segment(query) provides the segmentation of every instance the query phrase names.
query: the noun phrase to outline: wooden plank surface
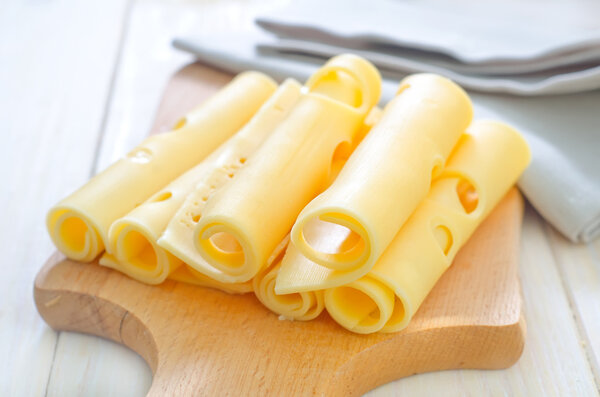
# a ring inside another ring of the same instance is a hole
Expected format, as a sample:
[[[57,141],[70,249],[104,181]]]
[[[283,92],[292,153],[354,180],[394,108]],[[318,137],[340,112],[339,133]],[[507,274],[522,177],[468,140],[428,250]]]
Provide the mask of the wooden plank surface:
[[[127,3],[120,0],[110,0],[94,3],[71,1],[30,2],[3,0],[0,6],[0,125],[3,142],[0,146],[0,179],[3,183],[0,199],[0,247],[3,254],[0,289],[0,395],[15,396],[37,396],[45,394],[54,358],[58,336],[41,321],[32,303],[30,282],[39,269],[38,261],[52,245],[45,235],[45,212],[56,199],[89,178],[118,54],[122,25],[126,17]]]
[[[91,3],[71,1],[20,2],[8,0],[2,3],[0,17],[0,120],[7,142],[0,146],[0,176],[7,182],[0,196],[0,239],[6,262],[0,282],[0,356],[12,358],[0,361],[0,395],[143,395],[150,385],[150,370],[136,354],[108,341],[63,332],[56,346],[56,334],[46,327],[35,311],[31,296],[31,280],[51,246],[44,229],[43,220],[48,207],[89,177],[90,168],[100,169],[125,151],[147,132],[162,89],[158,86],[190,58],[171,49],[168,42],[174,34],[202,34],[213,29],[243,29],[249,15],[280,1],[188,1],[175,3],[156,0],[137,1],[127,17],[127,2],[116,0]],[[377,389],[370,395],[429,395],[435,392],[446,395],[514,394],[530,396],[539,384],[551,395],[597,394],[600,333],[599,295],[600,243],[574,245],[556,236],[530,208],[526,213],[522,242],[521,274],[529,332],[522,360],[507,371],[451,371],[413,376]],[[101,130],[105,135],[100,149],[96,142]],[[53,366],[52,389],[45,389]],[[117,66],[119,47],[127,48]],[[96,149],[100,151],[97,165],[92,165]],[[116,74],[115,85],[111,85],[113,70]],[[596,371],[595,384],[590,368]],[[161,42],[149,40],[161,36]]]
[[[600,240],[586,244],[572,244],[550,226],[546,225],[547,236],[563,282],[566,288],[569,301],[580,336],[581,345],[586,353],[596,378],[596,382],[600,385]]]

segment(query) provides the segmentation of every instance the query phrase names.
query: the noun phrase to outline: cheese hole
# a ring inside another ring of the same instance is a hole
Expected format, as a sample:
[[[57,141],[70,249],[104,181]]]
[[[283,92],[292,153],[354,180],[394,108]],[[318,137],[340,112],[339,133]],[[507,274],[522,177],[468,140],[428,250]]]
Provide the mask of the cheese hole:
[[[358,108],[362,105],[363,101],[362,91],[360,86],[354,77],[348,73],[340,70],[332,70],[321,76],[310,88],[310,92],[318,93],[346,104],[352,107]]]
[[[477,207],[479,202],[479,198],[478,193],[474,186],[466,179],[461,179],[457,185],[456,190],[458,196],[461,204],[466,213],[469,214],[473,212]]]
[[[159,194],[158,195],[150,201],[155,202],[160,202],[165,201],[171,198],[172,197],[172,193],[170,192],[163,192]]]
[[[201,214],[197,214],[193,216],[192,219],[194,223],[198,223],[201,217]]]
[[[243,157],[239,159],[239,161],[241,164],[245,164],[245,163],[247,159],[244,157]]]
[[[60,236],[63,243],[70,251],[77,252],[83,251],[85,247],[85,239],[88,228],[84,221],[77,217],[69,217],[62,222],[60,226]]]
[[[442,225],[438,225],[433,229],[434,236],[437,242],[443,253],[447,256],[451,249],[453,244],[453,239],[452,234],[446,226]]]
[[[124,257],[127,263],[147,271],[151,271],[155,269],[157,265],[157,256],[153,244],[138,231],[133,230],[127,232],[123,238],[123,242],[122,246]]]
[[[328,184],[329,186],[336,179],[352,152],[351,144],[346,141],[339,143],[332,156]]]

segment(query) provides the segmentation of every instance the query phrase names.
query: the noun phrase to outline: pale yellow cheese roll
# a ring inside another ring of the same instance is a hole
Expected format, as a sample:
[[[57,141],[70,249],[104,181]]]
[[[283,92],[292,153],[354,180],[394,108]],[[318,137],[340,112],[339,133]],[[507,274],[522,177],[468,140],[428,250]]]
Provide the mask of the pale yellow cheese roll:
[[[305,256],[320,265],[332,270],[326,284],[312,286],[312,290],[341,285],[357,279],[369,271],[406,220],[429,191],[432,178],[441,171],[446,160],[458,140],[472,120],[472,105],[467,95],[458,85],[443,77],[431,74],[416,74],[408,77],[402,81],[397,95],[386,107],[382,118],[353,153],[333,184],[304,208],[300,214],[291,232],[292,242]],[[311,232],[320,223],[329,223],[331,229],[342,227],[348,232],[341,240],[333,241],[327,229],[321,234]],[[279,286],[290,292],[297,287],[293,284],[304,280],[289,280],[289,284]]]
[[[52,240],[59,250],[72,259],[82,261],[91,261],[103,251],[107,241],[109,228],[115,220],[125,215],[175,178],[202,160],[222,143],[242,127],[277,88],[276,83],[266,75],[255,72],[247,72],[239,75],[224,88],[192,112],[179,123],[179,128],[172,132],[151,136],[127,155],[94,177],[82,187],[60,202],[49,211],[47,218],[47,227]]]
[[[244,294],[253,291],[252,282],[250,281],[243,283],[222,283],[212,279],[200,273],[196,272],[192,269],[184,265],[177,268],[169,275],[169,279],[175,281],[193,285],[196,286],[216,289],[231,294]],[[102,265],[104,266],[119,271],[121,270],[121,264],[117,262],[116,258],[112,255],[106,253],[101,257]]]
[[[501,123],[489,121],[474,122],[461,139],[442,174],[435,180],[429,193],[392,241],[370,272],[359,280],[342,286],[325,290],[325,306],[330,315],[342,326],[356,333],[395,332],[405,328],[439,278],[451,264],[458,250],[464,245],[475,230],[513,185],[530,162],[530,153],[527,143],[517,131]]]
[[[99,262],[103,264],[105,257],[112,256],[111,260],[120,264],[119,270],[140,281],[151,284],[157,284],[163,282],[169,274],[183,264],[185,257],[178,257],[159,246],[157,242],[171,221],[174,226],[166,232],[169,236],[177,228],[190,230],[188,238],[191,243],[191,229],[199,219],[204,201],[192,194],[189,200],[185,200],[199,185],[199,190],[208,195],[207,189],[217,189],[231,180],[243,165],[243,159],[248,158],[287,115],[299,98],[301,85],[294,80],[289,79],[266,101],[248,123],[203,161],[164,187],[142,204],[114,222],[110,228],[106,252]]]
[[[202,216],[194,232],[194,243],[205,261],[191,264],[196,270],[223,282],[241,282],[251,279],[264,267],[268,256],[288,232],[301,209],[327,185],[338,157],[346,157],[362,128],[366,116],[379,99],[381,84],[379,73],[367,60],[351,55],[341,55],[330,60],[310,78],[306,85],[306,92],[287,118],[269,137],[232,182],[209,198]],[[237,242],[235,249],[228,249],[220,244],[223,235]]]
[[[291,248],[286,242],[285,247],[275,259],[264,269],[259,272],[253,279],[252,284],[255,295],[263,305],[275,313],[280,315],[289,320],[300,320],[304,321],[311,320],[319,316],[324,309],[323,291],[311,291],[288,294],[277,294],[275,291],[275,282],[280,268],[282,256],[293,254],[285,252]]]
[[[200,254],[193,243],[194,227],[201,217],[205,203],[208,199],[222,184],[206,181],[198,184],[195,190],[188,194],[184,202],[174,215],[166,228],[157,242],[159,247],[178,258],[185,263],[184,267],[190,270],[189,274],[200,274],[193,267],[199,268],[194,264],[206,262]],[[357,138],[357,142],[368,133],[369,129],[376,123],[381,115],[381,110],[376,107],[371,110],[364,123]],[[347,158],[340,155],[332,165],[331,181],[335,178]],[[237,249],[237,241],[230,236],[222,234],[214,238],[219,238],[221,244],[229,244],[231,249]],[[171,278],[182,281],[180,275],[186,271],[178,269]],[[241,153],[237,160],[241,167],[246,161],[248,157]],[[235,168],[236,164],[232,163],[231,167]]]
[[[227,293],[234,294],[245,294],[253,291],[252,281],[248,281],[243,283],[223,283],[204,275],[187,266],[181,266],[169,275],[169,279],[176,281],[194,285],[196,286],[210,288],[220,290]]]

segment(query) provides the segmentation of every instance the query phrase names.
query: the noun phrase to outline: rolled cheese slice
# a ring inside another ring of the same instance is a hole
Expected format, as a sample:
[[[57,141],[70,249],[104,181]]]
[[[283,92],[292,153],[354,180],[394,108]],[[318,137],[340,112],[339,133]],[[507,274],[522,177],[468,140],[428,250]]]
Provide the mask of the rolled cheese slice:
[[[172,226],[166,233],[170,237],[174,231],[181,231],[178,241],[192,240],[193,227],[201,216],[202,208],[205,203],[201,197],[207,197],[215,190],[229,182],[243,165],[244,161],[261,145],[266,138],[287,115],[299,98],[301,86],[296,80],[289,79],[266,101],[248,123],[203,161],[183,174],[160,190],[142,204],[114,222],[109,231],[107,251],[100,260],[100,264],[104,263],[104,258],[112,255],[111,261],[120,264],[118,269],[133,278],[149,284],[157,284],[162,282],[186,260],[185,255],[175,255],[159,246],[157,242],[170,222]],[[191,193],[195,191],[197,186],[201,196]]]
[[[268,261],[266,269],[260,271],[253,279],[252,283],[255,294],[261,303],[272,311],[289,320],[299,320],[304,321],[313,319],[319,316],[324,309],[323,291],[319,290],[285,294],[279,294],[275,292],[276,280],[284,256],[298,263],[308,261],[293,245],[289,244],[289,233]],[[352,149],[355,148],[381,118],[382,112],[380,108],[374,107],[367,116]],[[329,186],[335,179],[347,160],[347,156],[339,156],[332,164]],[[300,268],[308,268],[308,266],[300,266]]]
[[[181,282],[197,286],[217,289],[230,294],[245,294],[253,291],[252,284],[251,282],[241,283],[221,283],[197,272],[185,266],[181,266],[171,273],[169,278],[174,281]],[[116,258],[112,255],[106,253],[101,257],[102,265],[119,271],[121,270],[121,264],[117,262]]]
[[[165,251],[180,259],[184,264],[171,273],[168,278],[197,285],[206,285],[205,279],[211,280],[219,285],[230,285],[237,289],[237,285],[244,286],[252,284],[248,282],[228,284],[216,281],[200,273],[186,263],[205,262],[193,243],[193,234],[195,225],[201,216],[204,205],[208,198],[220,185],[213,183],[207,182],[199,183],[196,189],[188,195],[185,201],[173,217],[157,243]],[[382,113],[381,109],[374,107],[366,118],[357,138],[356,145],[363,138],[380,118]],[[331,181],[336,177],[347,158],[340,155],[332,165]],[[228,244],[233,248],[237,247],[235,240],[221,234],[221,244]],[[243,164],[247,158],[240,153],[239,162]],[[286,246],[278,248],[275,252],[287,247],[288,235],[284,240]],[[228,287],[214,287],[229,292]],[[112,263],[116,263],[116,259],[112,259]],[[195,275],[199,280],[193,280]]]
[[[169,279],[197,286],[215,289],[231,294],[245,294],[253,291],[252,281],[250,281],[243,283],[224,283],[214,280],[209,277],[202,274],[185,265],[178,268],[172,273],[169,275]]]
[[[530,161],[530,152],[527,144],[520,134],[511,128],[498,122],[480,121],[473,124],[461,139],[442,174],[434,182],[430,192],[398,233],[369,273],[357,281],[325,291],[325,307],[334,320],[346,328],[356,333],[395,332],[405,328],[439,278],[451,264],[457,252],[467,241],[477,227],[498,203],[516,181]]]
[[[450,80],[433,74],[419,74],[408,77],[401,82],[397,96],[386,106],[382,118],[353,153],[333,184],[303,209],[293,227],[291,234],[292,242],[306,257],[328,270],[328,277],[316,285],[313,280],[280,277],[277,285],[279,293],[336,287],[358,279],[369,271],[406,220],[426,195],[430,187],[432,178],[441,171],[446,160],[458,140],[472,120],[472,105],[466,93]],[[301,265],[286,263],[284,267]],[[347,231],[342,234],[339,229]]]
[[[282,258],[284,254],[291,255],[295,253],[285,251],[294,248],[287,244],[287,238],[284,248],[276,258],[269,263],[267,267],[259,272],[253,279],[252,284],[255,295],[265,307],[289,320],[311,320],[319,316],[324,309],[323,291],[311,291],[280,295],[275,293],[275,283],[280,267]]]
[[[57,248],[69,258],[80,261],[91,261],[103,251],[107,241],[109,228],[115,220],[125,215],[183,172],[197,164],[245,124],[276,89],[276,83],[266,75],[255,72],[247,72],[239,75],[225,87],[178,123],[179,128],[172,132],[151,136],[127,155],[94,177],[82,187],[53,207],[47,215],[47,227],[51,238]]]
[[[305,93],[287,118],[265,142],[232,182],[209,198],[202,216],[194,232],[194,244],[205,261],[189,263],[196,270],[222,282],[244,282],[255,276],[265,265],[267,258],[274,248],[289,231],[300,210],[328,185],[336,160],[348,155],[354,141],[360,133],[366,116],[379,99],[381,84],[379,73],[370,63],[361,58],[351,55],[341,55],[330,60],[309,79]],[[218,243],[225,236],[236,241],[236,249],[228,249]]]

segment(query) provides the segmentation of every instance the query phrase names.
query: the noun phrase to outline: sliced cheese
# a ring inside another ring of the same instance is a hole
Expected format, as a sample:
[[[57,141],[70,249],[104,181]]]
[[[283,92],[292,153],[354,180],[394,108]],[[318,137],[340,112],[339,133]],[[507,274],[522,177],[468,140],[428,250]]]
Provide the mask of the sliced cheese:
[[[294,257],[294,261],[308,261],[293,245],[289,244],[289,234],[275,250],[276,259],[273,254],[267,262],[267,267],[259,272],[253,279],[253,287],[255,294],[261,303],[271,310],[285,319],[306,321],[318,317],[324,309],[323,291],[309,291],[287,294],[279,294],[275,292],[276,281],[281,265],[281,261],[284,255],[289,258]],[[354,144],[353,150],[381,118],[382,112],[380,108],[374,107],[366,118]],[[338,153],[332,165],[332,171],[328,185],[337,177],[349,154]]]
[[[188,195],[185,201],[173,217],[157,243],[160,248],[175,256],[185,263],[205,262],[193,244],[193,236],[194,226],[202,215],[202,209],[209,196],[221,185],[208,182],[206,183],[199,183],[196,189]],[[361,128],[356,144],[365,136],[381,116],[382,112],[380,108],[375,107],[370,112]],[[197,275],[201,274],[188,265],[183,265],[174,272],[169,278],[179,281],[194,283],[189,277],[190,274]],[[332,165],[332,175],[329,177],[333,180],[343,165],[346,158],[341,154]],[[220,235],[221,244],[229,243],[231,247],[236,248],[236,241],[225,235]],[[242,164],[246,162],[248,156],[242,156],[237,159]],[[288,236],[284,239],[286,248]],[[209,277],[203,275],[203,278]],[[279,252],[277,248],[275,252]],[[245,285],[248,283],[240,283]]]
[[[258,139],[251,140],[242,136],[238,143],[232,147],[227,156],[218,155],[222,167],[218,167],[212,172],[199,179],[195,188],[187,196],[183,203],[172,217],[157,243],[161,249],[165,250],[189,265],[204,261],[193,244],[193,234],[195,226],[201,218],[204,211],[204,207],[209,198],[234,176],[238,169],[243,166],[259,145]],[[257,123],[254,127],[261,129],[265,132],[271,132],[275,126],[285,118],[298,100],[300,96],[300,86],[296,81],[288,80],[283,83],[279,93],[275,95],[273,100],[268,131],[265,131],[266,124],[261,125]],[[236,241],[232,239],[222,235],[220,239],[221,244],[227,244],[231,249],[236,249]],[[266,138],[267,134],[263,133],[260,143]],[[255,131],[255,135],[261,131]]]
[[[279,295],[274,292],[275,282],[281,263],[280,261],[271,267],[260,272],[253,280],[253,289],[256,296],[265,307],[289,320],[297,320],[306,321],[311,320],[319,316],[324,309],[323,291],[312,291]]]
[[[172,236],[174,229],[183,233],[175,237],[177,241],[191,240],[193,227],[200,217],[205,202],[194,193],[185,201],[187,196],[197,189],[202,195],[210,196],[210,189],[217,189],[231,180],[246,159],[257,149],[280,122],[285,118],[300,96],[301,85],[290,78],[269,98],[246,125],[203,161],[161,189],[149,199],[126,215],[116,220],[110,228],[106,254],[100,260],[100,264],[104,264],[104,257],[111,255],[120,265],[118,269],[133,278],[149,284],[157,284],[162,282],[185,261],[185,256],[177,256],[159,246],[157,242],[169,224],[173,225],[167,232],[167,236]],[[182,270],[177,277],[193,275],[198,272]],[[198,282],[205,283],[206,275]]]
[[[405,327],[442,274],[451,264],[458,250],[464,245],[475,230],[516,181],[530,161],[530,152],[526,142],[518,132],[503,124],[489,121],[474,122],[459,142],[442,174],[435,180],[429,193],[395,237],[369,274],[354,282],[325,291],[325,306],[330,315],[341,325],[354,332],[362,333],[399,331]]]
[[[151,136],[127,155],[97,175],[82,187],[60,202],[49,211],[47,218],[47,227],[51,238],[58,249],[71,259],[82,261],[91,261],[103,251],[107,241],[109,228],[115,220],[125,215],[169,182],[202,160],[218,146],[243,126],[276,89],[276,83],[266,75],[255,72],[247,72],[239,75],[229,84],[178,123],[179,128],[172,132]]]
[[[202,216],[194,232],[194,245],[205,260],[187,263],[194,269],[222,282],[243,282],[252,278],[265,266],[266,260],[275,247],[288,232],[301,209],[329,183],[333,173],[332,164],[348,155],[363,126],[366,116],[379,99],[381,84],[379,73],[369,62],[353,55],[341,55],[330,60],[309,79],[305,93],[285,121],[277,128],[245,166],[234,180],[209,198]],[[236,241],[235,247],[229,249],[218,242],[223,236]]]
[[[382,118],[353,153],[333,184],[303,209],[293,227],[290,239],[302,254],[328,271],[328,277],[315,284],[311,280],[283,277],[291,273],[286,270],[278,279],[277,290],[283,294],[302,290],[331,288],[353,281],[368,273],[403,224],[429,191],[432,177],[440,173],[447,158],[458,140],[472,120],[472,105],[466,93],[458,86],[448,79],[433,74],[419,74],[408,77],[401,82],[397,96],[386,106]],[[332,237],[340,234],[332,230],[341,228],[347,231],[337,240]],[[300,266],[284,260],[283,267]]]
[[[221,283],[199,273],[184,265],[179,267],[171,273],[169,278],[175,281],[181,282],[198,286],[221,290],[221,291],[232,294],[245,294],[253,291],[252,282],[240,283]],[[112,254],[104,253],[101,259],[103,266],[119,271],[121,271],[122,266]]]
[[[194,285],[197,286],[221,290],[221,291],[232,294],[245,294],[253,291],[252,281],[250,281],[243,283],[223,283],[212,279],[196,271],[188,266],[184,265],[176,269],[174,272],[170,274],[169,279],[176,281]]]
[[[305,321],[315,319],[324,309],[323,291],[312,291],[282,295],[276,294],[274,290],[276,278],[281,264],[281,260],[289,247],[289,235],[280,244],[275,252],[267,262],[267,266],[256,275],[253,279],[252,284],[255,295],[263,305],[275,313],[280,315],[289,320],[300,320]]]

